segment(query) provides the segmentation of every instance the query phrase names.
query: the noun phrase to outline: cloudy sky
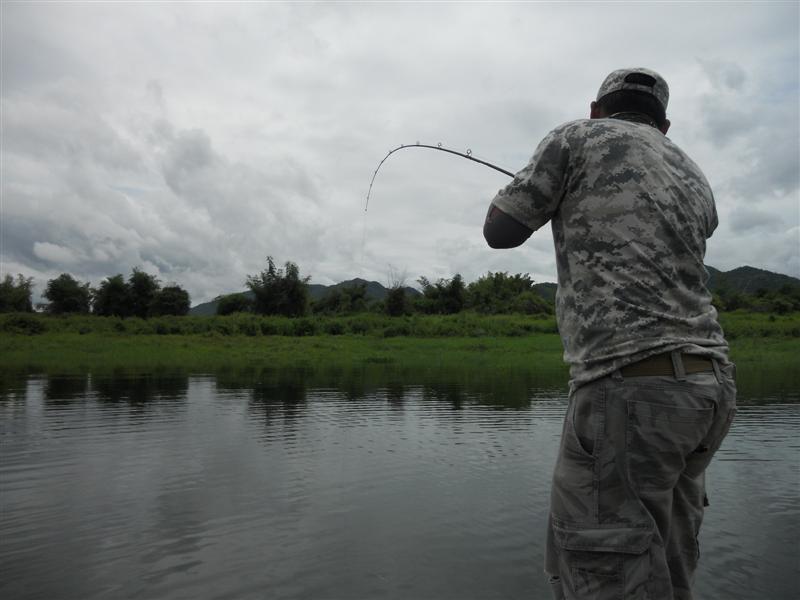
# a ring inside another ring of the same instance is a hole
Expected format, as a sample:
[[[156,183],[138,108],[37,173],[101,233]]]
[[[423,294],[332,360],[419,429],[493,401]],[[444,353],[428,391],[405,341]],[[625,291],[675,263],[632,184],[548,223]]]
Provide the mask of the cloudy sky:
[[[537,281],[556,280],[550,228],[537,232],[523,247],[510,251],[490,250],[480,230],[489,201],[509,178],[487,168],[441,152],[413,148],[396,153],[381,167],[365,214],[365,197],[374,168],[391,148],[416,142],[446,145],[515,171],[523,167],[539,140],[557,124],[584,116],[605,74],[623,66],[647,66],[660,72],[670,82],[670,137],[701,165],[714,188],[721,224],[709,243],[707,263],[725,271],[746,264],[800,277],[799,121],[800,15],[797,3],[325,3],[18,3],[2,2],[2,151],[0,272],[34,276],[39,295],[47,280],[65,271],[92,283],[137,267],[189,289],[194,304],[243,287],[245,276],[263,269],[266,255],[295,262],[313,282],[327,284],[358,276],[387,283],[390,278],[449,277],[458,271],[469,281],[488,271],[528,272]]]

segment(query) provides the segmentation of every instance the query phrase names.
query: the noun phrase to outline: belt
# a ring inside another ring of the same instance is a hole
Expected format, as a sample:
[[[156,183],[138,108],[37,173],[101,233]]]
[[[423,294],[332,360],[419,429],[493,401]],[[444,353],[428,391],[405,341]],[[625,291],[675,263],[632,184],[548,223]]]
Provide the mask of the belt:
[[[629,365],[620,368],[620,372],[623,377],[652,376],[677,376],[672,359],[672,354],[668,352],[652,356]],[[711,358],[690,354],[679,354],[678,356],[683,365],[684,373],[688,374],[701,372],[714,371],[714,366]]]

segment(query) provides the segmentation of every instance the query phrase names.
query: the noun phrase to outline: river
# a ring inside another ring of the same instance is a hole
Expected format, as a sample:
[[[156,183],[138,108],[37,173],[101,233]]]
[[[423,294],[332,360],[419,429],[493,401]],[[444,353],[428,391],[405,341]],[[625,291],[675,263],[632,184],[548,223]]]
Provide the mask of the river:
[[[0,379],[0,597],[10,600],[171,599],[342,599],[475,600],[549,598],[541,568],[550,478],[566,403],[565,387],[533,376],[510,385],[502,373],[414,378],[414,374],[375,376],[356,371],[330,377],[266,371],[256,373],[55,375],[5,372]],[[798,598],[800,521],[799,456],[800,393],[772,381],[748,386],[733,428],[708,472],[709,506],[701,536],[701,563],[696,582],[697,600],[786,600]]]

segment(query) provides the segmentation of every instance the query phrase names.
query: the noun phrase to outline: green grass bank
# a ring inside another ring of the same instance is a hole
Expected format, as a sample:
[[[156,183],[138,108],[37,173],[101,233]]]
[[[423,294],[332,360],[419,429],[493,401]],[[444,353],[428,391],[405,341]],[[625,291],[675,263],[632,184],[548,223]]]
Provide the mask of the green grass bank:
[[[332,317],[281,318],[239,314],[225,317],[167,317],[144,320],[83,316],[58,317],[35,314],[0,315],[0,352],[4,368],[70,371],[119,368],[148,370],[167,365],[195,371],[211,371],[227,365],[267,365],[277,368],[335,365],[389,364],[404,368],[534,369],[567,372],[561,360],[562,349],[554,319],[509,315],[484,316],[469,312],[448,316],[418,315],[396,318],[373,314]],[[781,315],[736,312],[722,314],[722,322],[731,343],[733,359],[743,365],[768,363],[779,369],[795,369],[800,346],[800,313]]]

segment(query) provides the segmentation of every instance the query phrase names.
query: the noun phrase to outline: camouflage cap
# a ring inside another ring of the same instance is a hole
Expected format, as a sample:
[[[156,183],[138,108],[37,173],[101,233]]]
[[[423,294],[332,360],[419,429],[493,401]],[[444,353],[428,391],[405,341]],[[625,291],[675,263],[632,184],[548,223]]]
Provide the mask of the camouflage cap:
[[[622,90],[631,90],[645,92],[654,96],[666,110],[669,97],[669,89],[667,83],[657,72],[644,68],[627,68],[613,71],[606,78],[599,89],[596,100],[599,100],[608,94]]]

